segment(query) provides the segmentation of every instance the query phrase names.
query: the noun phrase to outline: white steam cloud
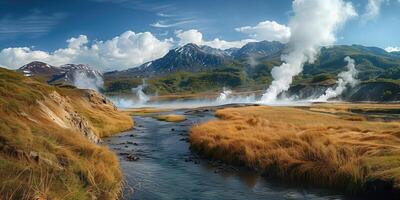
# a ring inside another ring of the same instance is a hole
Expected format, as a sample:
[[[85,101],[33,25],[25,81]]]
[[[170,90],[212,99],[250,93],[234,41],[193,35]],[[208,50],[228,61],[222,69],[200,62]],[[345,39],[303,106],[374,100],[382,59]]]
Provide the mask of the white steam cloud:
[[[232,90],[229,89],[224,87],[223,90],[217,98],[216,102],[217,101],[219,103],[225,103],[230,95],[232,94]]]
[[[347,70],[340,73],[339,72],[336,88],[329,88],[324,92],[326,93],[315,100],[315,101],[319,102],[326,101],[332,98],[334,98],[340,96],[347,87],[354,87],[357,83],[358,85],[357,75],[358,71],[355,67],[355,61],[349,57],[347,56],[344,60],[348,63],[346,66]]]
[[[139,105],[143,105],[144,104],[150,100],[150,96],[149,98],[144,92],[143,89],[147,86],[144,78],[142,81],[142,84],[136,87],[137,88],[132,88],[131,91],[135,94],[137,98],[137,102]]]
[[[351,3],[345,2],[342,0],[293,0],[293,6],[294,16],[292,16],[289,22],[289,26],[291,31],[291,36],[288,43],[288,53],[282,56],[282,65],[278,67],[274,67],[271,72],[272,76],[275,79],[262,97],[261,102],[266,103],[270,103],[276,101],[278,95],[282,92],[288,90],[293,79],[293,77],[302,72],[304,63],[313,63],[316,59],[316,58],[322,46],[329,46],[335,43],[336,39],[335,34],[337,31],[348,19],[357,15]]]
[[[86,71],[79,71],[79,70],[74,73],[73,85],[77,87],[77,88],[86,89],[90,89],[98,91],[102,88],[103,88],[104,83],[103,79],[102,74],[95,72],[91,73],[93,74],[88,75]]]
[[[400,47],[396,47],[388,46],[390,47],[386,47],[385,50],[386,51],[390,53],[393,52],[399,52],[400,51]]]
[[[365,23],[369,21],[374,19],[379,16],[382,4],[383,4],[385,0],[368,0],[368,2],[365,7],[365,11],[363,15],[362,16],[362,22]]]

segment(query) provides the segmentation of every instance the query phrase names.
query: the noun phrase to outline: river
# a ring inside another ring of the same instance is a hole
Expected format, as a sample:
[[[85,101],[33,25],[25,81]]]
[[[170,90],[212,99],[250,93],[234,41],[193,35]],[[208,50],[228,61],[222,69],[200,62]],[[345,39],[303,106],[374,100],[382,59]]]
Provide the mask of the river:
[[[289,185],[266,179],[253,172],[236,168],[200,158],[190,151],[187,139],[191,126],[214,118],[212,109],[184,109],[172,111],[170,113],[186,115],[187,120],[179,123],[159,121],[149,116],[135,116],[135,129],[105,139],[105,143],[119,155],[122,169],[126,183],[124,191],[124,199],[154,200],[159,199],[200,199],[266,199],[270,200],[279,199],[348,199],[339,193],[327,190]],[[135,161],[128,161],[126,158],[129,153],[139,158]]]

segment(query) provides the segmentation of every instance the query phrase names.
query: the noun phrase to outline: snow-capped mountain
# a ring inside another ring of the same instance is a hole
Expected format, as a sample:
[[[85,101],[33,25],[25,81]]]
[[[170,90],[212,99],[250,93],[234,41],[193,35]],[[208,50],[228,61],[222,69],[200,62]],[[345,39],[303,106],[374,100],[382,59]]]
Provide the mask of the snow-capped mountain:
[[[50,77],[57,74],[61,74],[62,73],[62,69],[58,67],[50,65],[49,64],[37,61],[35,61],[20,67],[17,71],[21,72],[25,75],[23,76],[32,76],[36,75],[47,76],[45,77],[50,76]]]
[[[260,42],[252,42],[248,43],[241,48],[236,50],[237,51],[233,51],[230,55],[236,59],[245,59],[249,57],[257,58],[266,57],[280,56],[280,55],[285,47],[285,45],[279,42],[275,41],[271,42],[267,41],[262,41]]]
[[[89,65],[81,64],[67,64],[59,66],[60,67],[50,65],[44,62],[34,61],[23,66],[17,70],[22,73],[26,76],[38,76],[45,77],[50,84],[62,84],[75,85],[76,81],[84,77],[88,79],[102,79],[102,74],[100,71],[92,69]]]
[[[255,58],[280,56],[280,53],[284,50],[285,45],[279,42],[273,42],[263,41],[261,42],[253,42],[247,44],[241,48],[233,48],[224,50],[213,48],[209,46],[200,46],[190,43],[169,51],[164,57],[143,64],[143,65],[123,71],[114,71],[105,74],[108,76],[133,76],[137,77],[167,74],[179,71],[195,72],[222,67],[237,60],[247,59],[247,58],[251,57]]]
[[[137,75],[142,76],[146,76],[163,74],[180,71],[187,71],[194,72],[220,67],[231,61],[231,57],[225,52],[221,50],[212,48],[207,46],[199,46],[195,44],[190,43],[178,48],[169,51],[165,56],[161,58],[144,64],[139,67],[129,69],[125,71],[119,72],[113,72],[111,73]]]

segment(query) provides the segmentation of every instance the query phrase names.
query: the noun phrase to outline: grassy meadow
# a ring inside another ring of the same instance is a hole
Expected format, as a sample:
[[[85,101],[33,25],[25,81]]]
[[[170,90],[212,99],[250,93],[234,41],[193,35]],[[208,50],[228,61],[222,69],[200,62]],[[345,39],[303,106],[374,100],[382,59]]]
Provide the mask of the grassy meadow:
[[[395,115],[391,118],[383,118],[389,113],[399,113],[400,104],[317,104],[307,107],[279,107],[257,106],[234,108],[225,108],[216,111],[216,115],[219,119],[210,121],[193,127],[190,136],[191,147],[201,154],[214,159],[219,159],[231,164],[244,166],[257,171],[267,176],[276,177],[286,181],[312,184],[325,187],[340,189],[351,194],[399,194],[400,188],[400,117]]]

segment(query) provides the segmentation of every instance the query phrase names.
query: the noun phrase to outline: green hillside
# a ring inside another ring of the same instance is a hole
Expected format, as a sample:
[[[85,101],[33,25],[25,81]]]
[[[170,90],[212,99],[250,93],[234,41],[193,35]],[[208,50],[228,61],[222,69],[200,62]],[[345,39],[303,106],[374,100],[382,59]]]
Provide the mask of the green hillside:
[[[238,60],[234,60],[225,66],[221,66],[215,69],[205,70],[198,72],[182,71],[168,74],[146,77],[148,85],[146,92],[155,94],[188,93],[219,91],[223,86],[238,90],[255,90],[264,89],[272,80],[270,72],[273,67],[281,64],[279,54],[262,57],[258,56],[257,59],[243,57]],[[314,64],[305,64],[303,73],[296,77],[295,76],[294,85],[298,84],[325,85],[334,84],[338,74],[345,69],[346,63],[343,59],[348,55],[355,60],[359,74],[358,78],[363,82],[368,83],[379,81],[399,84],[400,72],[400,57],[396,54],[387,52],[379,48],[356,45],[349,46],[345,45],[340,45],[329,48],[323,48],[318,59]],[[123,93],[130,92],[131,87],[136,87],[142,83],[142,78],[131,76],[116,77],[105,75],[105,93]]]

